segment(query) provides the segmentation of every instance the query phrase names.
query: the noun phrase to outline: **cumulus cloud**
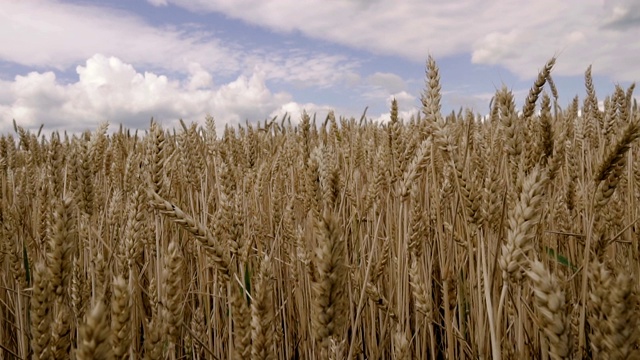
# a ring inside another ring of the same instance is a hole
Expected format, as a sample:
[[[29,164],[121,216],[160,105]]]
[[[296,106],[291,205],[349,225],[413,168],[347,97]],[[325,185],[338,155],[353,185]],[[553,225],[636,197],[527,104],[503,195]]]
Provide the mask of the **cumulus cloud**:
[[[407,122],[411,120],[411,118],[416,116],[419,112],[419,108],[412,108],[408,110],[398,110],[398,118],[402,121]],[[386,112],[372,118],[370,119],[373,121],[382,124],[387,124],[390,120],[390,112]]]
[[[402,56],[415,61],[423,61],[429,52],[437,57],[459,54],[471,54],[473,61],[479,64],[496,64],[504,66],[522,78],[533,78],[541,66],[553,55],[561,55],[555,73],[561,75],[579,75],[590,63],[602,74],[621,80],[640,78],[640,69],[635,66],[640,39],[634,30],[640,23],[640,7],[635,0],[586,0],[579,3],[549,0],[529,1],[488,1],[462,0],[456,2],[411,0],[401,2],[379,1],[351,1],[329,2],[318,0],[301,1],[293,0],[266,1],[256,0],[229,1],[225,0],[166,0],[195,12],[219,12],[231,17],[281,32],[300,32],[308,36],[380,54]]]
[[[212,114],[221,128],[226,124],[235,125],[246,121],[264,120],[265,116],[278,110],[297,106],[290,94],[283,92],[274,93],[266,86],[264,73],[254,73],[250,75],[240,75],[236,80],[213,88],[211,75],[196,64],[191,65],[192,76],[184,80],[178,80],[150,72],[139,72],[132,66],[115,57],[96,55],[86,61],[85,65],[77,67],[78,81],[70,84],[62,84],[53,72],[32,72],[24,76],[16,76],[12,82],[6,81],[1,84],[10,90],[0,94],[4,100],[0,106],[0,132],[11,131],[11,119],[28,128],[36,128],[43,122],[48,129],[63,126],[71,132],[94,128],[99,121],[119,122],[130,128],[147,128],[150,116],[170,123],[180,117],[188,121],[202,121],[207,113]]]
[[[287,107],[299,106],[288,92],[271,92],[266,83],[294,85],[299,88],[326,88],[360,81],[359,62],[348,56],[294,48],[275,48],[264,44],[248,48],[196,24],[154,26],[132,13],[96,5],[39,0],[32,2],[9,2],[0,9],[0,61],[19,64],[35,71],[17,76],[12,81],[0,80],[0,131],[8,131],[13,117],[25,127],[37,127],[43,122],[48,127],[63,127],[71,130],[95,127],[96,122],[105,120],[133,127],[146,127],[151,116],[161,119],[201,120],[206,112],[214,115],[218,125],[243,123],[247,120],[262,120],[271,113]],[[62,80],[55,75],[75,68],[78,79]],[[170,3],[162,0],[153,0],[152,5],[165,6]],[[305,107],[315,110],[318,106],[309,102]]]
[[[264,74],[254,73],[251,77],[241,76],[236,80],[222,87],[214,94],[213,101],[214,108],[226,115],[226,123],[236,124],[247,120],[251,121],[264,120],[266,115],[282,105],[291,101],[291,96],[286,93],[278,93],[274,94],[266,87]]]
[[[96,5],[41,1],[11,1],[4,3],[0,11],[0,60],[6,61],[43,70],[51,69],[66,70],[98,53],[116,57],[136,66],[191,76],[193,87],[207,86],[210,80],[203,70],[213,76],[234,77],[240,73],[251,74],[259,66],[268,79],[310,86],[328,87],[343,82],[352,75],[359,65],[357,61],[342,55],[296,49],[270,48],[266,46],[250,47],[237,43],[234,39],[221,37],[221,33],[196,23],[155,26],[133,13]],[[163,6],[169,3],[164,0],[152,0],[152,5]]]
[[[190,74],[189,79],[189,84],[188,86],[189,90],[196,90],[202,88],[210,87],[212,84],[212,78],[211,74],[207,71],[198,63],[189,63],[188,69]]]
[[[305,103],[303,104],[295,102],[289,102],[284,104],[279,108],[271,113],[270,118],[277,117],[278,122],[285,116],[290,117],[292,125],[296,125],[300,123],[303,113],[306,112],[312,119],[315,114],[317,123],[320,124],[326,117],[330,111],[335,111],[333,108],[327,105],[320,105],[313,103]]]
[[[391,104],[394,99],[398,102],[398,115],[401,120],[408,121],[414,116],[418,114],[420,110],[418,106],[418,99],[413,95],[405,91],[402,91],[391,95],[387,97],[386,101],[388,105],[389,111],[383,113],[378,116],[374,116],[373,120],[380,123],[386,123],[390,121],[390,114]]]

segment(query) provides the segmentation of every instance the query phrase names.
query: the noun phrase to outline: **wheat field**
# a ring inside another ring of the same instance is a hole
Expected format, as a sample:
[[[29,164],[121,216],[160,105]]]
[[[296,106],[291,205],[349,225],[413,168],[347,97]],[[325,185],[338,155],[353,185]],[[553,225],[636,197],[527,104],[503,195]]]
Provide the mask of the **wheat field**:
[[[543,66],[521,109],[506,86],[496,91],[486,118],[467,110],[442,115],[440,75],[434,59],[428,58],[421,115],[401,120],[394,100],[389,123],[379,124],[366,119],[338,118],[332,113],[318,121],[305,113],[295,127],[287,117],[217,131],[213,117],[207,117],[204,126],[182,124],[182,129],[165,129],[153,120],[144,134],[121,128],[110,133],[105,122],[94,131],[77,135],[55,132],[48,137],[15,125],[15,133],[0,136],[0,353],[4,359],[519,359],[640,359],[640,306],[638,300],[640,217],[640,114],[632,97],[634,87],[618,87],[599,103],[589,69],[585,73],[586,95],[561,108],[551,74],[555,57]]]

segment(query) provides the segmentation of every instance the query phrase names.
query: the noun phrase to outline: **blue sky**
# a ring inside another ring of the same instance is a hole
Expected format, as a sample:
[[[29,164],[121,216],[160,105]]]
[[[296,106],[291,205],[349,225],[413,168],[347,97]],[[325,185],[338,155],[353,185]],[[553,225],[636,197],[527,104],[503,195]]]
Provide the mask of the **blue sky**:
[[[583,98],[583,72],[592,63],[597,91],[602,100],[618,83],[625,86],[640,79],[640,5],[636,0],[517,1],[497,0],[405,1],[354,0],[107,0],[29,1],[7,0],[0,3],[0,133],[11,131],[13,119],[26,128],[64,129],[75,132],[94,128],[101,120],[134,128],[147,128],[151,115],[170,128],[180,119],[202,122],[206,114],[213,115],[220,129],[225,125],[259,121],[289,112],[296,123],[303,109],[322,118],[332,109],[339,115],[359,117],[366,106],[370,118],[385,122],[392,97],[398,99],[403,117],[419,111],[420,95],[424,86],[424,64],[429,53],[435,58],[441,70],[443,112],[466,106],[486,114],[493,91],[504,84],[511,89],[521,103],[539,70],[551,56],[559,56],[553,75],[560,92],[560,103],[564,107],[576,94]]]

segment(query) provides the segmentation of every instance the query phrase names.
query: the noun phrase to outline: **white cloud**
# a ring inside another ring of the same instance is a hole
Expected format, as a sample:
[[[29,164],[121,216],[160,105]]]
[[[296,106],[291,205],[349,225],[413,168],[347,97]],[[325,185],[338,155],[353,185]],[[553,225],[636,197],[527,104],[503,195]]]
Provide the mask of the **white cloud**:
[[[284,104],[278,109],[271,113],[270,118],[276,117],[279,122],[285,114],[290,118],[293,125],[299,124],[305,111],[312,119],[315,113],[317,124],[321,124],[324,120],[330,111],[335,110],[328,106],[319,105],[314,103],[306,103],[302,104],[294,102],[289,102]]]
[[[401,91],[390,95],[387,99],[387,101],[390,105],[393,99],[395,99],[398,103],[399,108],[406,107],[414,107],[416,104],[417,100],[416,96],[413,95],[405,91]]]
[[[5,130],[13,117],[22,124],[37,127],[42,122],[49,126],[92,128],[99,121],[122,122],[131,127],[147,127],[150,116],[169,119],[201,120],[205,113],[212,113],[219,124],[261,120],[268,114],[292,113],[294,122],[304,109],[323,118],[329,110],[319,98],[298,103],[291,93],[274,91],[268,86],[324,89],[334,87],[350,87],[349,100],[380,103],[394,96],[399,100],[401,112],[408,115],[419,102],[407,87],[412,81],[390,72],[362,73],[363,64],[378,65],[368,59],[356,60],[345,51],[331,54],[330,47],[287,48],[290,44],[240,44],[219,35],[234,36],[233,31],[220,31],[195,23],[156,26],[131,13],[81,2],[35,1],[8,1],[0,7],[0,61],[19,64],[36,71],[0,81],[0,131]],[[402,2],[360,1],[228,0],[147,0],[155,6],[179,5],[197,12],[215,12],[278,32],[291,32],[379,54],[404,57],[422,63],[430,51],[437,59],[454,54],[466,54],[476,63],[501,65],[523,78],[533,78],[551,55],[559,55],[553,75],[581,75],[592,62],[595,74],[617,81],[640,79],[637,63],[640,40],[636,35],[640,20],[637,0],[584,0],[580,4],[547,0],[522,2],[458,0],[451,2],[408,0]],[[473,95],[471,91],[446,95],[448,103],[486,107],[488,99]],[[49,70],[68,70],[76,68],[78,79],[62,80]],[[350,116],[351,109],[336,109],[337,114]]]
[[[390,121],[390,114],[391,104],[394,99],[398,102],[398,115],[400,119],[406,122],[410,120],[412,116],[414,116],[419,113],[418,100],[415,96],[405,91],[402,91],[397,93],[393,94],[387,97],[386,102],[388,106],[389,111],[373,117],[373,120],[380,123],[386,123]]]
[[[215,11],[255,24],[268,27],[276,31],[285,32],[299,31],[311,37],[325,39],[350,46],[380,53],[407,56],[423,60],[430,48],[422,46],[426,38],[433,39],[438,35],[436,24],[442,24],[441,18],[448,16],[452,9],[448,3],[432,3],[416,0],[396,2],[373,1],[369,2],[351,1],[328,2],[320,0],[311,0],[302,2],[294,0],[264,1],[256,0],[231,1],[221,0],[217,1],[201,0],[168,0],[174,4],[196,12]],[[431,50],[443,54],[459,49],[462,43],[454,38],[447,42],[443,41]],[[454,10],[469,15],[474,13],[461,7]],[[414,41],[413,46],[406,46],[408,41]]]
[[[398,110],[398,118],[402,121],[406,122],[410,121],[412,117],[416,116],[419,112],[419,108],[413,108],[406,110]],[[370,119],[378,123],[385,124],[390,121],[390,112],[386,112]]]
[[[475,0],[443,1],[406,0],[401,2],[385,1],[333,1],[311,0],[307,1],[289,0],[270,1],[254,0],[233,1],[225,0],[167,0],[174,4],[198,12],[217,12],[280,32],[300,32],[310,37],[321,39],[381,54],[401,56],[417,61],[424,61],[429,51],[437,58],[455,54],[471,54],[474,61],[483,64],[498,64],[504,66],[522,78],[534,78],[542,65],[553,55],[561,55],[554,73],[561,75],[580,75],[590,63],[602,75],[608,75],[617,80],[640,79],[640,69],[636,66],[640,39],[635,31],[640,25],[639,5],[636,0],[586,0],[578,2],[560,2],[553,0],[525,1],[479,1]]]
[[[156,28],[127,13],[109,8],[71,4],[48,1],[10,1],[4,3],[0,12],[0,58],[9,61],[29,66],[64,69],[98,53],[110,54],[131,63],[178,71],[182,71],[193,61],[220,72],[229,73],[237,70],[240,66],[239,54],[235,50],[208,36],[204,33],[189,32],[178,28]]]
[[[498,64],[502,59],[516,56],[518,51],[516,45],[519,40],[519,34],[517,30],[511,30],[505,33],[495,32],[490,33],[478,40],[474,46],[475,50],[472,55],[472,61],[476,63],[491,64]]]
[[[291,95],[284,93],[280,93],[274,94],[266,87],[264,74],[258,73],[254,73],[251,77],[241,76],[236,80],[220,88],[215,94],[213,101],[214,108],[228,115],[225,122],[238,123],[244,123],[245,120],[253,121],[264,120],[268,114],[285,103],[291,101]]]
[[[98,53],[113,56],[137,67],[174,72],[191,77],[193,89],[209,85],[212,76],[234,77],[241,73],[250,75],[257,68],[265,73],[267,79],[293,83],[302,86],[328,87],[349,80],[359,66],[358,62],[345,56],[293,49],[274,48],[263,46],[248,48],[229,39],[219,37],[218,33],[208,30],[202,25],[192,24],[165,26],[153,26],[140,17],[113,8],[41,0],[37,1],[11,1],[4,3],[0,9],[0,60],[11,62],[42,70],[66,70]],[[163,0],[153,0],[152,4],[163,7],[168,2]]]
[[[188,68],[190,74],[189,83],[189,90],[194,90],[202,88],[210,87],[213,83],[211,74],[204,69],[199,63],[191,63]]]
[[[360,63],[342,55],[306,51],[295,49],[286,50],[266,48],[256,50],[245,59],[247,69],[264,72],[267,79],[290,83],[299,88],[327,88],[331,86],[350,83],[354,77],[360,77],[357,73]]]
[[[369,76],[368,76],[361,82],[359,86],[362,98],[371,101],[378,102],[385,102],[390,105],[392,99],[396,96],[398,101],[404,101],[404,97],[408,96],[415,99],[416,98],[407,92],[407,82],[396,74],[383,72],[377,72]]]
[[[264,72],[238,76],[236,80],[215,88],[211,86],[211,79],[201,67],[192,64],[192,77],[182,81],[150,72],[139,73],[133,66],[115,57],[96,55],[86,61],[86,65],[77,67],[79,81],[69,84],[61,84],[53,72],[32,72],[25,76],[16,76],[13,82],[6,81],[0,84],[9,89],[0,96],[3,100],[0,106],[0,132],[11,131],[11,119],[15,119],[22,126],[35,129],[43,122],[46,128],[63,127],[71,132],[94,128],[99,121],[108,121],[115,124],[122,123],[129,128],[146,128],[151,115],[163,122],[171,122],[181,117],[187,121],[202,121],[207,113],[212,114],[221,129],[226,124],[235,125],[246,121],[264,120],[266,115],[283,108],[295,106],[291,95],[285,92],[273,93],[266,85]]]
[[[376,72],[368,77],[367,80],[368,84],[378,87],[383,88],[389,92],[393,93],[401,91],[406,89],[406,84],[404,80],[399,76],[395,74],[391,73],[380,72]]]

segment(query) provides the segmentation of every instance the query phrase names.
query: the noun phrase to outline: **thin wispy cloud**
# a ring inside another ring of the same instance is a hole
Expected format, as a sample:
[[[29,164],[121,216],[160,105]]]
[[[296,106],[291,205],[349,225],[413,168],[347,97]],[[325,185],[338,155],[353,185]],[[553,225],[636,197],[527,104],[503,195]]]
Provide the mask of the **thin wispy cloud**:
[[[625,64],[637,60],[637,45],[639,41],[636,32],[628,31],[612,34],[602,30],[616,27],[620,30],[626,30],[640,19],[637,2],[631,0],[564,2],[546,0],[522,2],[461,0],[448,2],[413,0],[400,2],[378,1],[343,1],[339,2],[282,0],[274,1],[248,0],[236,1],[214,0],[169,0],[165,2],[197,12],[207,11],[223,13],[228,16],[278,32],[300,32],[310,37],[326,40],[380,54],[402,56],[415,61],[422,61],[428,53],[440,57],[470,52],[474,62],[482,64],[500,64],[522,77],[534,77],[538,67],[554,54],[561,54],[567,61],[558,63],[557,72],[563,75],[576,75],[593,62],[602,66],[602,71],[615,78],[640,77],[640,70],[616,66],[607,60],[606,56],[612,48],[616,48],[616,59]]]
[[[147,23],[138,15],[110,8],[41,0],[32,2],[12,1],[4,3],[0,12],[0,41],[11,46],[0,46],[0,57],[4,60],[40,68],[64,69],[83,62],[97,53],[108,54],[132,63],[179,71],[186,69],[189,63],[196,62],[217,72],[229,73],[238,70],[240,66],[239,52],[218,40],[197,32],[188,32],[179,26],[171,27],[163,26],[157,27]]]

